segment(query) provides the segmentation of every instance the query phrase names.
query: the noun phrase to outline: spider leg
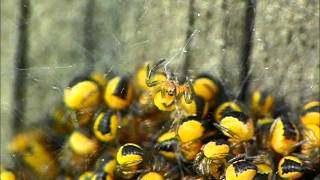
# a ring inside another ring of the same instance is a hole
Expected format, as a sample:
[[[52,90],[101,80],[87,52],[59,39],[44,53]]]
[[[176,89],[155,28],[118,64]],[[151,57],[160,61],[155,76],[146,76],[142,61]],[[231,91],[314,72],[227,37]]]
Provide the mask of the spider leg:
[[[181,114],[180,104],[179,101],[181,97],[181,95],[177,94],[177,88],[175,88],[174,96],[174,100],[176,112],[178,116],[178,118]]]
[[[229,160],[228,163],[230,163],[230,164],[236,161],[243,159],[245,159],[246,155],[245,154],[241,154],[239,155],[238,155]]]
[[[176,160],[178,165],[179,173],[181,177],[184,177],[184,173],[182,159],[180,149],[177,145],[178,150],[177,148],[176,153],[177,153]]]
[[[75,111],[70,111],[71,121],[73,125],[73,126],[75,129],[79,129],[80,127],[80,125]]]
[[[154,75],[157,71],[157,70],[163,66],[166,61],[165,59],[162,59],[156,63],[154,67],[150,68],[150,64],[147,65],[147,72],[146,83],[148,87],[152,87],[158,85],[160,81],[153,81],[151,80]]]
[[[184,98],[186,103],[189,104],[191,103],[194,95],[195,94],[194,91],[191,80],[188,78],[187,79],[186,85],[185,83],[186,88],[184,92]]]
[[[279,118],[278,118],[274,120],[269,130],[268,138],[268,142],[271,142],[272,136],[275,129],[276,125],[279,120]]]
[[[278,172],[277,170],[274,174],[273,172],[272,179],[273,180],[277,180],[277,176]]]
[[[213,123],[214,126],[221,131],[229,135],[230,138],[238,140],[239,138],[240,140],[240,137],[231,131],[227,128],[224,127],[217,123]]]

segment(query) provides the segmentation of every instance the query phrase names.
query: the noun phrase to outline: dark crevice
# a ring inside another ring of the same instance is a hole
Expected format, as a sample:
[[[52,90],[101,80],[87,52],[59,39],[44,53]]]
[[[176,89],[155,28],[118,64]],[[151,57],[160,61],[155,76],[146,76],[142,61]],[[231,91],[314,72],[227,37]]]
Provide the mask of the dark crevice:
[[[204,40],[207,46],[211,45],[210,44],[210,40],[209,38],[210,30],[211,32],[213,25],[212,27],[212,23],[211,21],[213,17],[213,5],[210,3],[208,6],[207,11],[205,15],[205,26],[203,34],[204,34],[203,36],[205,39]]]
[[[26,90],[26,77],[28,73],[28,28],[29,19],[30,11],[30,4],[29,0],[20,0],[20,8],[19,6],[20,15],[18,21],[18,30],[17,35],[18,37],[16,50],[14,58],[14,68],[15,66],[14,73],[13,91],[12,112],[12,129],[14,134],[20,131],[23,126],[22,121],[24,119],[26,99],[25,100]]]
[[[250,86],[251,77],[250,76],[250,65],[251,67],[250,56],[251,52],[253,43],[252,38],[254,30],[255,12],[256,5],[256,1],[254,0],[246,0],[245,10],[246,9],[245,15],[242,44],[241,48],[240,57],[240,74],[241,90],[239,96],[239,100],[244,101],[246,100],[249,92]]]
[[[227,73],[226,70],[225,66],[226,67],[227,54],[226,54],[228,46],[229,41],[228,34],[228,28],[230,20],[230,16],[228,13],[228,2],[227,0],[223,0],[222,5],[223,20],[222,25],[222,32],[223,44],[221,48],[222,53],[221,58],[221,76],[222,78],[226,77]]]
[[[304,71],[305,73],[304,69],[305,70],[304,66],[300,66],[298,72],[299,76],[298,74],[298,81],[296,82],[304,82]],[[305,98],[303,94],[304,93],[300,93],[299,96],[299,103],[303,103],[304,102],[304,98]],[[300,92],[302,92],[306,89],[307,89],[306,84],[308,83],[301,83]],[[299,112],[299,106],[297,106],[295,110],[297,111],[295,112]]]
[[[93,38],[95,34],[93,30],[94,14],[94,12],[95,0],[88,0],[85,8],[84,27],[83,31],[84,35],[84,40],[83,44],[85,51],[84,50],[86,61],[86,71],[89,72],[93,70],[94,68],[95,63],[94,52],[95,46],[95,42],[94,38]]]

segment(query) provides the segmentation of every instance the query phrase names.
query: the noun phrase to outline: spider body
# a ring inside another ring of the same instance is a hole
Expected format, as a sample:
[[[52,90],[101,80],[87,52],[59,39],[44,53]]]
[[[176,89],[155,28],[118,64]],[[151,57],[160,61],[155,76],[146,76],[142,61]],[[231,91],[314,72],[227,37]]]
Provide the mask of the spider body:
[[[173,73],[167,71],[165,64],[166,61],[167,60],[163,59],[158,62],[151,69],[149,64],[147,67],[147,71],[146,84],[149,87],[154,87],[156,93],[154,97],[154,103],[160,110],[165,111],[173,111],[181,98],[183,97],[186,103],[190,104],[192,99],[193,92],[191,83],[189,79],[184,83],[181,84],[178,80],[176,76],[173,75]],[[153,76],[155,75],[160,68],[164,68],[162,69],[166,75],[166,80],[154,80]]]

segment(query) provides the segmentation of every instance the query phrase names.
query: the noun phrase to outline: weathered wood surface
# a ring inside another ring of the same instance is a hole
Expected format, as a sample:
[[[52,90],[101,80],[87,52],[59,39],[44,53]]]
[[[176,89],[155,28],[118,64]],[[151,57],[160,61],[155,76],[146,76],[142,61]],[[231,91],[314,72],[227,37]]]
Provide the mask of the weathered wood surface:
[[[241,50],[245,12],[245,1],[225,0],[213,0],[199,1],[195,0],[190,8],[190,1],[184,0],[165,1],[153,0],[111,0],[107,1],[99,0],[93,0],[92,25],[89,30],[85,30],[85,18],[87,5],[90,0],[51,1],[31,0],[29,31],[29,47],[26,97],[20,100],[26,103],[26,110],[21,122],[26,126],[41,119],[62,97],[62,89],[71,78],[82,73],[91,65],[97,70],[103,71],[111,69],[117,73],[126,73],[131,72],[143,61],[164,58],[172,59],[171,65],[176,67],[177,71],[181,72],[182,65],[187,55],[190,60],[190,72],[206,71],[222,79],[233,94],[238,94],[241,87],[239,55]],[[306,1],[279,1],[259,0],[255,10],[256,16],[253,37],[253,47],[251,57],[251,89],[258,89],[271,91],[277,96],[283,96],[290,104],[293,110],[297,110],[303,101],[312,98],[319,98],[319,1],[314,0]],[[11,110],[12,91],[14,71],[24,71],[24,69],[14,69],[13,60],[17,44],[17,28],[19,12],[19,0],[3,0],[1,6],[1,144],[6,143],[11,134],[10,128]],[[88,37],[93,45],[91,49],[85,45],[85,31],[90,32]],[[1,147],[1,158],[5,157],[5,149]],[[190,27],[190,17],[194,19]],[[88,56],[92,61],[88,66]]]

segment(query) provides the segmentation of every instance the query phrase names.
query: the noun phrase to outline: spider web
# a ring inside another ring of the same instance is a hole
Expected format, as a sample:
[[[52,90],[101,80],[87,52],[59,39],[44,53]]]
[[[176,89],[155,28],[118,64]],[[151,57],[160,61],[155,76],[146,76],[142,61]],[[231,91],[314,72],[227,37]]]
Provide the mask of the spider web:
[[[94,70],[108,73],[112,71],[117,74],[126,74],[134,72],[144,61],[153,61],[163,58],[169,59],[174,71],[180,74],[183,61],[186,53],[191,53],[190,74],[195,74],[199,72],[208,72],[222,80],[232,94],[238,94],[242,85],[239,78],[239,55],[242,37],[244,13],[244,2],[235,0],[203,1],[195,3],[193,11],[195,22],[192,37],[186,40],[185,33],[188,27],[188,18],[189,2],[181,0],[169,1],[144,0],[138,1],[112,0],[108,1],[96,0],[95,4],[94,21],[91,35],[96,45],[91,54],[94,60]],[[21,99],[26,105],[26,112],[21,121],[26,127],[42,120],[48,113],[52,111],[56,104],[62,101],[63,89],[72,78],[83,73],[86,68],[86,58],[84,53],[88,51],[83,45],[83,34],[82,30],[86,0],[70,1],[59,4],[53,1],[45,2],[34,0],[31,4],[30,34],[29,65],[28,69],[15,69],[12,61],[15,51],[17,37],[17,17],[19,13],[16,1],[9,1],[1,2],[1,43],[1,89],[1,161],[9,161],[4,146],[11,136],[10,123],[13,108],[15,113],[21,113],[11,105],[13,77],[14,71],[26,71],[27,91],[25,99]],[[297,113],[305,101],[319,97],[319,1],[292,1],[288,0],[279,2],[265,0],[257,2],[256,15],[250,73],[251,77],[251,90],[258,89],[268,91],[277,97],[283,97],[290,105],[292,111]],[[186,51],[186,46],[191,47]]]

